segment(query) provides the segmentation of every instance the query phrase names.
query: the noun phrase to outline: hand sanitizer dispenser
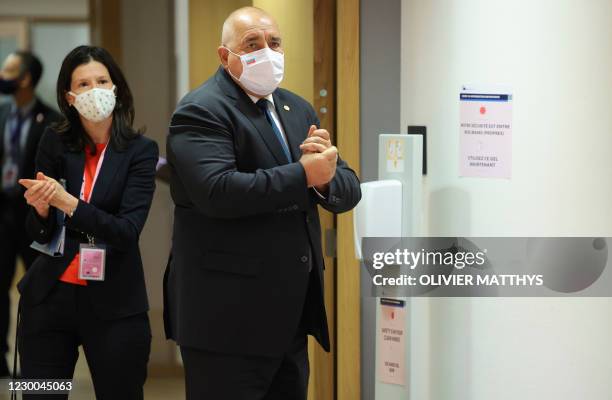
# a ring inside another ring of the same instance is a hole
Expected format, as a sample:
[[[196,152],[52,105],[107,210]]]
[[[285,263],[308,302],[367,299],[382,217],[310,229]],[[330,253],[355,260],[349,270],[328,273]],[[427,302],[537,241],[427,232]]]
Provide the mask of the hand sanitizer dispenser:
[[[353,216],[354,220],[354,232],[356,257],[362,260],[361,243],[362,238],[367,237],[401,237],[402,233],[402,183],[397,180],[384,180],[380,181],[369,182],[361,184],[362,199],[355,208]]]

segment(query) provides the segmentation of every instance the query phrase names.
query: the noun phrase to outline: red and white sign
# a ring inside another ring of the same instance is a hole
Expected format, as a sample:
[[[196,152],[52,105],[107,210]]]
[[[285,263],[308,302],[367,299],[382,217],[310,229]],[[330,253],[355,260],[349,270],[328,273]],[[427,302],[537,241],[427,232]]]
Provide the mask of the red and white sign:
[[[512,174],[512,95],[510,89],[503,87],[480,87],[467,85],[462,88],[460,95],[460,148],[459,161],[460,176],[469,177],[503,178],[510,179]]]
[[[406,352],[406,308],[405,301],[396,299],[380,298],[380,314],[379,325],[377,334],[378,350],[378,375],[381,382],[400,385],[406,385],[406,373],[407,375],[406,363],[408,362]]]

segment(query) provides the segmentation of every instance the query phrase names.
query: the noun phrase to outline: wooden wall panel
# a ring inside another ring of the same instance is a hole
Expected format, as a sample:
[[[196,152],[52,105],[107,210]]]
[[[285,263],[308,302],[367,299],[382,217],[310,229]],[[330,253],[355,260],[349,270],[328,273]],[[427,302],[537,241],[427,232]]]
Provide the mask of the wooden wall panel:
[[[360,400],[360,277],[359,264],[355,258],[353,234],[352,212],[340,215],[337,219],[338,242],[337,281],[337,335],[338,339],[337,370],[337,400]],[[340,154],[359,175],[360,161],[360,132],[359,49],[359,0],[338,0],[337,15],[337,141]]]
[[[314,75],[313,52],[313,0],[253,0],[253,6],[261,8],[269,13],[277,20],[282,36],[282,43],[285,53],[285,76],[280,86],[296,93],[312,103],[314,90],[313,85]]]
[[[335,14],[336,0],[314,0],[314,13],[313,17],[314,25],[314,43],[313,47],[314,75],[314,99],[313,104],[320,121],[320,127],[327,129],[332,137],[332,142],[336,144],[335,102]],[[325,257],[326,269],[324,273],[325,285],[325,300],[331,345],[331,353],[326,353],[317,344],[310,353],[313,367],[311,393],[310,399],[317,400],[335,400],[335,358],[337,353],[336,348],[336,303],[335,299],[336,289],[336,266],[335,259],[331,257]],[[335,218],[333,214],[319,207],[319,212],[324,238],[326,230],[335,228]]]
[[[103,47],[109,51],[117,63],[121,66],[123,62],[121,40],[122,42],[121,21],[121,0],[89,0],[91,40],[93,44]]]
[[[220,1],[200,0],[189,0],[189,75],[190,89],[197,87],[214,74],[220,64],[217,53],[217,49],[221,42],[221,37],[222,25],[224,21],[231,12],[240,7],[253,5],[251,0],[224,0]]]

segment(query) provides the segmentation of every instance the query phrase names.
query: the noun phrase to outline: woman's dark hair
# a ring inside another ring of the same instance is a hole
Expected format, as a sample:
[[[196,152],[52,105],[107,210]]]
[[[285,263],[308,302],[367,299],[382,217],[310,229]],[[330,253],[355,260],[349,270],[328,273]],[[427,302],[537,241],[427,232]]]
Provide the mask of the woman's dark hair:
[[[113,114],[110,143],[115,150],[122,151],[126,148],[127,142],[144,133],[142,129],[136,130],[132,127],[135,114],[132,95],[124,75],[108,51],[100,47],[83,45],[75,48],[66,56],[62,63],[57,82],[57,102],[64,119],[53,127],[60,133],[71,151],[81,151],[89,146],[92,154],[96,154],[96,147],[91,139],[86,133],[81,123],[78,111],[67,102],[66,95],[71,89],[71,84],[73,71],[78,67],[93,61],[101,62],[107,69],[111,79],[116,88],[116,104]]]

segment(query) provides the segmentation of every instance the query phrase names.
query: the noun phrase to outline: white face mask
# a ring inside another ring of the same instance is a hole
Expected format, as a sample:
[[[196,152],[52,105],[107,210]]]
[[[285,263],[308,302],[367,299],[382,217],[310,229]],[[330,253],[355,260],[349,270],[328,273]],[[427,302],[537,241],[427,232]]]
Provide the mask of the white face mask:
[[[112,89],[94,88],[89,90],[78,95],[72,92],[68,92],[75,98],[73,105],[84,118],[93,122],[99,122],[109,117],[112,113],[116,105],[115,86],[113,85]]]
[[[238,55],[226,47],[231,53],[237,56],[241,59],[243,69],[240,78],[236,78],[243,86],[247,90],[261,96],[266,96],[274,91],[280,84],[283,78],[284,68],[284,55],[267,47],[261,49],[253,52],[242,55]]]

